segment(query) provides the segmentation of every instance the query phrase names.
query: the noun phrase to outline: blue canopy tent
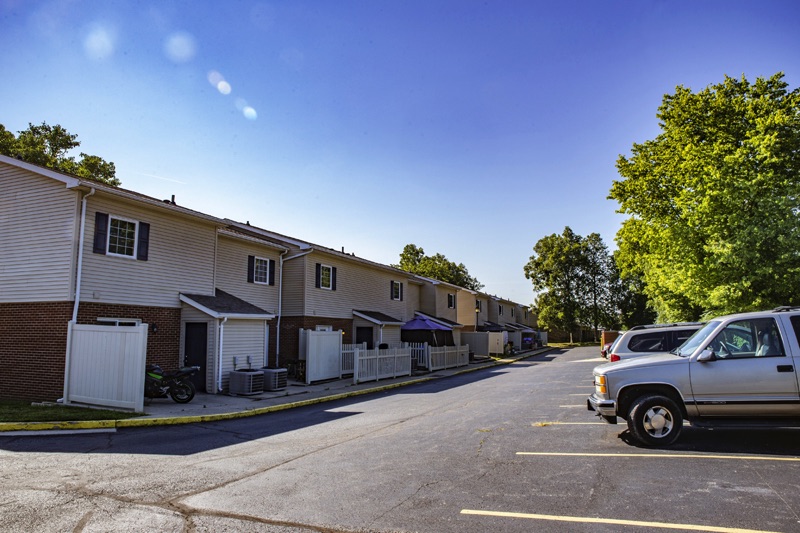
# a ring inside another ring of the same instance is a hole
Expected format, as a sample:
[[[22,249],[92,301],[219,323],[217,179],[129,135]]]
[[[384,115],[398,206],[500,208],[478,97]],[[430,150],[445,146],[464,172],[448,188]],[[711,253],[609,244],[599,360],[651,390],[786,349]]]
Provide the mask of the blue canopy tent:
[[[426,342],[434,346],[455,346],[452,329],[442,325],[425,317],[418,316],[401,326],[401,341],[406,342],[419,343]]]

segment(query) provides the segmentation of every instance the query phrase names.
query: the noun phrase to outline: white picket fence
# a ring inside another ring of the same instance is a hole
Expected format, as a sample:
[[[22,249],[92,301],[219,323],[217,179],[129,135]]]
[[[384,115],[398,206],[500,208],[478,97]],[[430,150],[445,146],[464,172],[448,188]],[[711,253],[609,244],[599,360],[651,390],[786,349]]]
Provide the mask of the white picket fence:
[[[462,346],[428,347],[428,355],[430,364],[429,369],[432,371],[469,365],[469,345]]]
[[[457,346],[432,347],[425,343],[396,343],[387,350],[368,350],[366,342],[359,344],[342,344],[341,375],[353,375],[354,383],[377,380],[406,375],[410,375],[414,367],[423,368],[433,371],[469,365],[469,345]]]
[[[376,381],[382,379],[394,378],[402,376],[410,376],[412,372],[411,357],[411,349],[405,348],[376,349],[370,350],[355,349],[353,358],[354,362],[353,379],[354,384],[369,381]]]

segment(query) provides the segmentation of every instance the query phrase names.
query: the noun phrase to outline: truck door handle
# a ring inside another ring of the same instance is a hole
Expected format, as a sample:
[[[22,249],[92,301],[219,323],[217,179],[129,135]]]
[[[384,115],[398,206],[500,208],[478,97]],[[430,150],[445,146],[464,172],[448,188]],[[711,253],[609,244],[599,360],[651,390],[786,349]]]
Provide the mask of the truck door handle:
[[[790,373],[794,371],[793,365],[778,365],[776,370],[780,373]]]

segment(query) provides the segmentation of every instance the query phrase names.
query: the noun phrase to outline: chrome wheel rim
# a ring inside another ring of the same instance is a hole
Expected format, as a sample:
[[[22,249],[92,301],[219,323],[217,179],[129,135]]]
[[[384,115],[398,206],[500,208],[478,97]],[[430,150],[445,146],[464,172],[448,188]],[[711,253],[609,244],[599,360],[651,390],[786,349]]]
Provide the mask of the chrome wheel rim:
[[[643,423],[645,429],[649,435],[655,438],[662,438],[670,434],[674,425],[674,421],[671,412],[666,408],[659,406],[655,406],[647,410],[644,416]]]

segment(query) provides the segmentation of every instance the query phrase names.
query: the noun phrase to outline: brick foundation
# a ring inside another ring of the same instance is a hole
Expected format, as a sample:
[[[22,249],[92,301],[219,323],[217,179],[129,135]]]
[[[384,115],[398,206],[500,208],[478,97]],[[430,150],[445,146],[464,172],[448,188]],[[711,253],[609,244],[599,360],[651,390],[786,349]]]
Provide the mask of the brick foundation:
[[[0,382],[0,399],[51,400],[63,397],[67,325],[72,316],[73,302],[42,302],[38,303],[0,303]],[[80,303],[78,322],[82,324],[95,324],[97,317],[122,318],[137,318],[148,324],[157,326],[157,332],[148,332],[147,361],[159,364],[166,370],[177,368],[180,362],[180,309],[151,307]]]

